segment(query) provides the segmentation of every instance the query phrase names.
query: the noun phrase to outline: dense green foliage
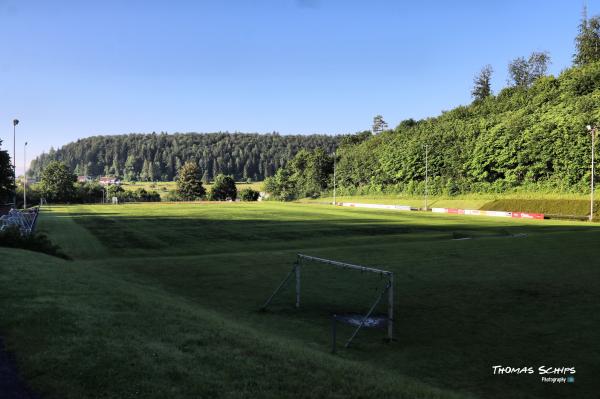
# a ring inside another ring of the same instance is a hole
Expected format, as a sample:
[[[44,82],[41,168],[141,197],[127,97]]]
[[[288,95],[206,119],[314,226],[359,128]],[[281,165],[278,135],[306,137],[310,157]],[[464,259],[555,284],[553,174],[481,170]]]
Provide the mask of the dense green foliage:
[[[48,164],[41,173],[39,189],[46,199],[51,202],[70,202],[74,197],[74,184],[76,180],[76,176],[70,171],[67,165],[59,161],[53,161]]]
[[[15,186],[14,177],[14,173],[9,154],[6,150],[0,150],[0,204],[5,203],[12,201],[12,197],[14,192]],[[0,147],[2,143],[0,139]]]
[[[197,164],[192,162],[186,162],[179,170],[177,178],[177,193],[182,200],[193,200],[202,198],[206,195],[206,191],[202,183],[202,174],[201,170]]]
[[[66,185],[65,193],[58,196],[48,196],[42,184],[30,185],[27,188],[27,205],[34,205],[39,204],[41,198],[45,198],[48,202],[63,203],[100,203],[103,201],[110,202],[112,197],[117,197],[119,202],[156,202],[161,200],[160,194],[153,190],[147,190],[142,187],[130,190],[125,190],[121,185],[115,185],[103,186],[96,181],[84,182],[71,182],[70,185]],[[17,189],[17,206],[21,207],[23,203],[23,188],[21,184]]]
[[[162,200],[159,193],[155,191],[148,191],[143,188],[138,188],[135,190],[125,190],[122,186],[118,185],[111,185],[106,188],[106,192],[107,196],[106,201],[111,203],[112,197],[116,197],[119,203],[126,202],[158,202]],[[77,201],[80,202],[88,202],[86,201]]]
[[[600,62],[581,67],[566,69],[559,77],[545,76],[536,79],[530,87],[518,86],[505,88],[496,96],[489,96],[468,106],[460,106],[437,117],[418,121],[408,120],[401,123],[394,129],[373,136],[363,132],[353,138],[343,138],[337,151],[338,158],[336,180],[341,194],[389,192],[423,194],[425,186],[425,146],[428,145],[429,193],[449,195],[473,192],[502,192],[513,189],[548,190],[566,192],[589,192],[591,148],[591,137],[585,126],[600,122],[600,112],[597,105],[600,101]],[[267,182],[267,189],[281,199],[287,199],[314,195],[319,191],[305,190],[304,163],[294,160]],[[329,165],[324,165],[329,176],[319,181],[329,181],[333,178]],[[312,185],[316,189],[329,190],[330,184]]]
[[[59,247],[51,242],[47,235],[39,233],[35,233],[27,235],[23,235],[17,226],[11,226],[0,231],[0,247],[19,248],[31,251],[40,252],[66,259],[70,259],[67,255],[63,253]]]
[[[337,141],[337,137],[322,135],[297,135],[222,133],[200,134],[195,133],[179,134],[135,134],[112,136],[96,136],[82,139],[41,155],[32,161],[29,173],[34,176],[39,176],[47,164],[54,160],[64,161],[75,174],[95,176],[104,175],[115,175],[130,181],[170,181],[174,179],[180,167],[186,162],[194,162],[201,168],[204,182],[211,180],[220,173],[231,175],[238,181],[250,179],[257,181],[273,175],[278,168],[286,164],[300,149],[325,148],[332,151]]]
[[[239,191],[238,196],[240,200],[245,201],[256,201],[258,200],[260,196],[260,192],[257,191],[250,188],[246,188]]]
[[[237,197],[237,189],[234,178],[231,176],[221,174],[217,176],[212,184],[210,194],[210,199],[214,201],[218,201],[231,200],[235,201]]]
[[[274,195],[276,199],[287,200],[306,197],[318,197],[322,191],[327,190],[333,183],[332,177],[333,169],[333,156],[328,154],[321,148],[312,151],[302,150],[290,161],[286,167],[279,169],[274,177],[266,179],[265,184],[266,191]]]

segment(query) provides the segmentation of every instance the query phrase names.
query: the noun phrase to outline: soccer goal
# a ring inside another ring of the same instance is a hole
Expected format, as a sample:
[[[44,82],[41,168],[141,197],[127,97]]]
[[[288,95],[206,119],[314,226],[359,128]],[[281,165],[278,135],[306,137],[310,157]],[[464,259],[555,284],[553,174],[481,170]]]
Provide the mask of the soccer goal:
[[[345,343],[345,347],[348,348],[360,330],[364,328],[379,327],[384,327],[387,332],[387,340],[393,340],[394,332],[394,273],[386,270],[301,254],[297,254],[293,267],[262,306],[260,310],[265,311],[282,291],[293,282],[295,307],[301,308],[302,279],[303,271],[311,270],[313,279],[318,278],[318,274],[314,274],[314,265],[318,269],[345,269],[351,271],[356,271],[373,276],[370,280],[376,280],[372,287],[367,287],[366,284],[354,288],[356,294],[345,297],[347,301],[352,297],[360,297],[357,301],[364,302],[365,307],[360,306],[362,313],[354,314],[333,314],[332,335],[334,352],[335,348],[336,323],[341,322],[355,327],[351,335]],[[327,291],[324,295],[324,301],[329,299],[337,294],[336,289],[339,285],[325,283],[321,291]],[[383,309],[384,317],[374,315],[375,309]],[[357,302],[348,301],[347,306],[353,307]],[[339,275],[339,270],[335,274]]]

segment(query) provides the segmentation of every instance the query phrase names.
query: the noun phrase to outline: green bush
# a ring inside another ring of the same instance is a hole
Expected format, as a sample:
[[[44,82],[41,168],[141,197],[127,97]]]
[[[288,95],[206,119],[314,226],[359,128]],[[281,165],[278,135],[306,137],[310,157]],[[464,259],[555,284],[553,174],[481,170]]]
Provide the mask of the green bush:
[[[214,201],[221,201],[229,199],[234,201],[237,197],[237,189],[233,177],[231,176],[220,174],[215,179],[212,185],[211,190],[210,198]]]
[[[15,226],[10,226],[1,231],[0,232],[0,246],[6,247],[17,248],[44,253],[65,259],[70,259],[66,254],[62,253],[59,247],[51,242],[45,234],[34,233],[29,235],[22,235],[19,228]]]
[[[257,191],[250,188],[242,189],[239,193],[239,198],[243,201],[257,201],[260,195],[261,194]]]

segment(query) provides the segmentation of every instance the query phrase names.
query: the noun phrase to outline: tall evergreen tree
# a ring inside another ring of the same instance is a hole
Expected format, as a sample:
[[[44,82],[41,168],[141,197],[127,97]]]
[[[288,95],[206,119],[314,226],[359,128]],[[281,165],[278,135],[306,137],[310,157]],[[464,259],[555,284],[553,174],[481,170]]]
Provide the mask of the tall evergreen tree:
[[[474,79],[474,85],[473,89],[471,93],[475,101],[480,101],[484,99],[492,94],[491,87],[491,78],[493,71],[491,65],[485,65]]]
[[[186,162],[181,168],[178,173],[177,182],[177,192],[182,199],[189,200],[193,200],[202,198],[205,195],[206,191],[202,183],[202,176],[201,171],[197,164],[190,162]]]
[[[575,40],[576,48],[576,52],[573,57],[574,64],[580,66],[595,62],[600,60],[600,17],[596,16],[588,19],[587,14],[587,9],[584,5],[581,21],[579,27],[579,32]]]
[[[373,119],[373,123],[372,128],[373,134],[377,134],[383,131],[388,128],[388,125],[383,118],[382,115],[376,115]]]

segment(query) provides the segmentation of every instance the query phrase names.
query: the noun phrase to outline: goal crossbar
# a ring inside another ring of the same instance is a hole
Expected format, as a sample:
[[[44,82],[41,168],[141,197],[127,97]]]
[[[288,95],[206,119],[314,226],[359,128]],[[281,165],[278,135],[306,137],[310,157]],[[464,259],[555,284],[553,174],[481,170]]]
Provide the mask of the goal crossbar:
[[[371,272],[389,276],[394,274],[392,272],[381,269],[352,264],[321,258],[307,255],[303,254],[297,254],[298,258],[317,262],[324,263],[343,268],[353,269],[362,271],[367,272]]]

